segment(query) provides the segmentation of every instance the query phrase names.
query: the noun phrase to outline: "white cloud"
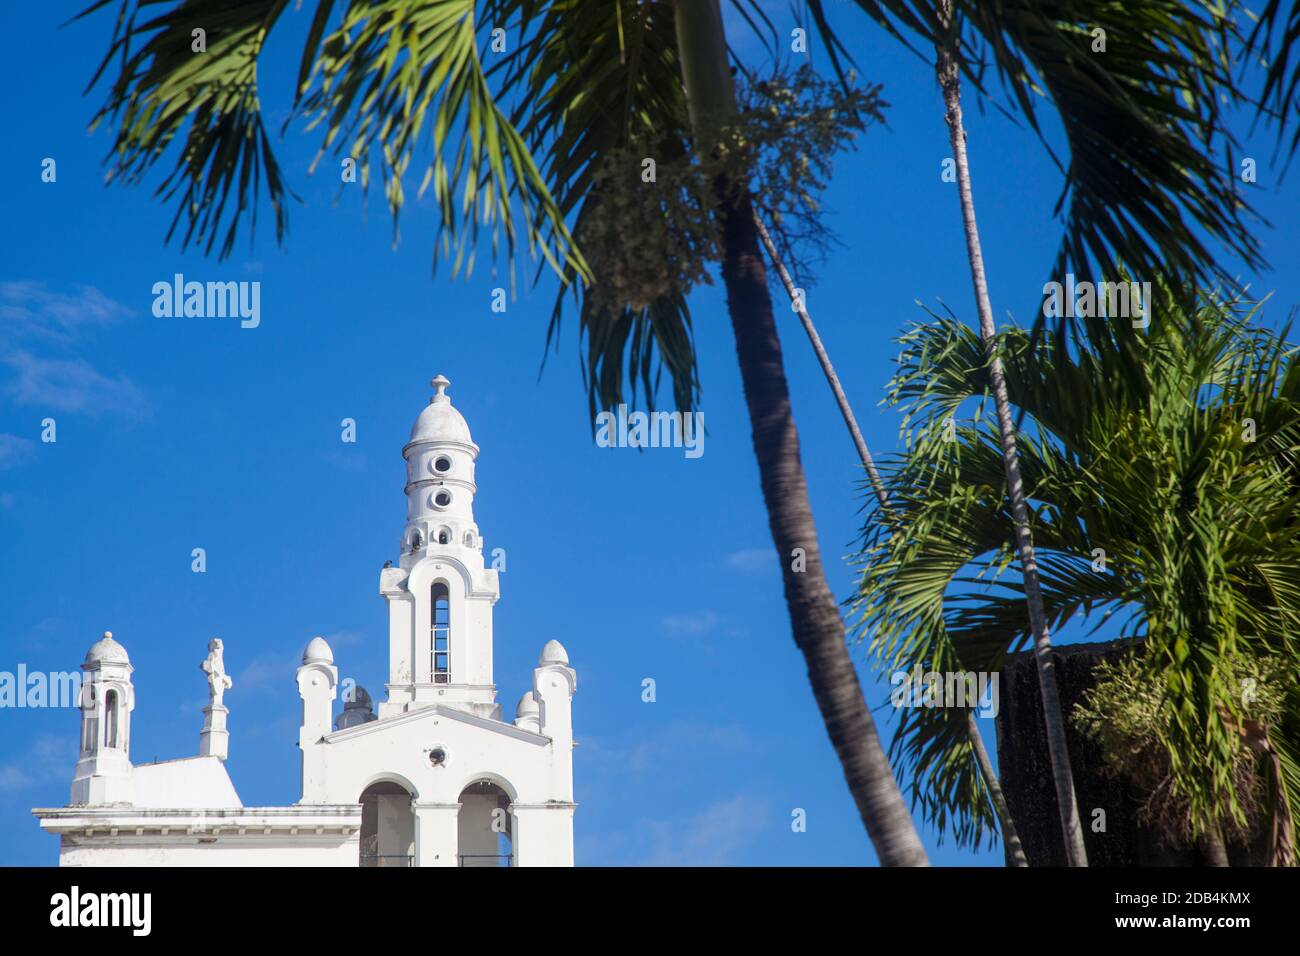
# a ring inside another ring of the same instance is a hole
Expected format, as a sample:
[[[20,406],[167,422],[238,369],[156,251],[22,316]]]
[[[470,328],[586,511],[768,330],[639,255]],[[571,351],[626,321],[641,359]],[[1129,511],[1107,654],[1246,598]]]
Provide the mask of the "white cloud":
[[[20,791],[65,777],[70,783],[76,759],[76,735],[69,738],[52,735],[38,736],[22,757],[8,764],[0,765],[0,791]]]
[[[351,631],[336,631],[323,637],[334,651],[341,647],[345,647],[358,645],[364,642],[366,638],[365,634],[361,632]]]
[[[740,853],[759,838],[768,821],[769,813],[762,801],[752,795],[740,794],[719,801],[683,821],[644,820],[645,831],[655,843],[655,849],[641,865],[656,866],[723,866],[737,863]]]
[[[255,655],[238,673],[233,675],[231,693],[240,692],[254,693],[266,690],[273,690],[278,693],[294,690],[293,680],[297,669],[302,663],[302,647],[291,651],[267,652]],[[361,644],[365,639],[365,634],[353,631],[337,631],[323,637],[336,653],[340,648]]]
[[[720,754],[753,751],[757,749],[757,744],[744,728],[738,725],[725,725],[684,722],[677,722],[627,750],[627,762],[630,769],[637,772],[660,770],[667,764],[674,761],[679,763],[706,762]]]
[[[234,676],[230,693],[242,692],[251,693],[270,688],[282,689],[291,687],[294,674],[302,659],[297,653],[265,653],[257,655]]]
[[[731,553],[725,559],[726,565],[733,570],[747,574],[770,572],[778,567],[774,557],[772,548],[752,548],[739,550]]]
[[[52,291],[42,282],[26,280],[0,282],[0,333],[6,336],[38,338],[57,341],[69,341],[78,336],[85,328],[108,325],[130,314],[129,309],[91,286],[76,286],[72,294]]]
[[[36,445],[33,441],[16,435],[5,433],[0,433],[0,470],[11,468],[28,458]]]
[[[4,358],[3,363],[16,370],[16,377],[8,385],[6,390],[15,403],[38,406],[52,411],[94,414],[119,414],[138,419],[149,416],[150,410],[143,391],[124,375],[113,378],[99,373],[86,360],[42,358],[25,351],[18,351]]]
[[[702,635],[714,629],[719,620],[717,614],[711,610],[707,610],[671,615],[665,615],[661,620],[662,626],[669,635],[690,637]]]
[[[17,404],[32,405],[56,412],[121,415],[140,420],[150,413],[143,391],[126,376],[103,374],[85,359],[60,356],[56,352],[82,345],[92,332],[112,325],[131,314],[131,310],[93,287],[74,285],[71,292],[53,291],[42,282],[25,280],[0,282],[0,352],[6,353],[0,362],[13,370],[13,376],[4,385],[4,393]]]

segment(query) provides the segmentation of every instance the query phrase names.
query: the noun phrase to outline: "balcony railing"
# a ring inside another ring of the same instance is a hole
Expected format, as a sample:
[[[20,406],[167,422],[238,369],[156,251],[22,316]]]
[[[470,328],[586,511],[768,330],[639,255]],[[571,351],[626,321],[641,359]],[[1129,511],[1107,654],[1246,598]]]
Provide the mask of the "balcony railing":
[[[459,866],[464,867],[512,867],[513,854],[499,855],[477,854],[459,854]]]
[[[414,867],[414,855],[361,855],[360,860],[360,867]]]

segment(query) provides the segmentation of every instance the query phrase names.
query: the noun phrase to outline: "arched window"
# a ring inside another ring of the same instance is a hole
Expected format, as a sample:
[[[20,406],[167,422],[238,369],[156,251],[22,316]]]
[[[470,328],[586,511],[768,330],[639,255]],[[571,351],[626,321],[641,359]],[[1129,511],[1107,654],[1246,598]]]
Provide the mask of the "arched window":
[[[431,663],[432,683],[449,684],[450,612],[448,585],[443,582],[437,582],[432,585],[431,628]]]
[[[466,532],[464,540],[465,547],[473,547],[474,541],[472,532]]]
[[[450,530],[444,527],[439,531],[438,538],[438,543],[441,545],[449,545],[451,540],[451,534]]]
[[[105,747],[114,748],[118,747],[118,704],[119,696],[116,690],[109,690],[105,697]]]
[[[413,533],[411,540],[411,551],[417,551],[421,548],[422,542],[422,537],[419,531]]]
[[[82,752],[89,754],[95,752],[97,745],[98,721],[92,709],[86,709],[83,724]]]

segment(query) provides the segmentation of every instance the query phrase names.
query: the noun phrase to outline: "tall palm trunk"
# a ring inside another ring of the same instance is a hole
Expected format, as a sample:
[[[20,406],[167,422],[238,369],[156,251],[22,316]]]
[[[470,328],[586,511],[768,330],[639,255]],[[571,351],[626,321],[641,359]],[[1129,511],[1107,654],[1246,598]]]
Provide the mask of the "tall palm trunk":
[[[760,217],[755,213],[754,219],[757,232],[803,326],[824,373],[886,519],[892,518],[888,494],[858,424],[854,413],[809,313],[798,298],[793,280],[782,262],[777,249]],[[1024,852],[997,777],[987,753],[973,713],[968,710],[967,733],[978,768],[1000,823],[1005,848],[1014,866],[1023,867],[1028,865]]]
[[[1200,842],[1200,848],[1204,861],[1204,865],[1212,867],[1229,867],[1230,865],[1224,840],[1220,831],[1217,827],[1210,830]]]
[[[1044,611],[1030,529],[1029,513],[1018,461],[1013,424],[1003,366],[996,349],[996,331],[988,292],[974,208],[960,104],[960,71],[953,52],[958,39],[949,0],[939,0],[940,38],[936,43],[936,74],[944,96],[945,114],[955,165],[966,242],[982,337],[990,360],[990,376],[1000,433],[1005,471],[1031,629],[1033,633],[1049,755],[1062,826],[1067,860],[1071,866],[1087,866],[1087,862],[1071,770],[1046,615]]]
[[[717,183],[723,241],[723,275],[770,529],[782,566],[784,589],[795,641],[804,656],[813,692],[857,807],[882,865],[928,866],[928,860],[879,739],[846,644],[843,619],[825,579],[802,466],[770,296],[748,196],[726,181]],[[713,148],[718,130],[736,109],[718,0],[675,0],[675,18],[679,49],[697,150],[705,154]]]

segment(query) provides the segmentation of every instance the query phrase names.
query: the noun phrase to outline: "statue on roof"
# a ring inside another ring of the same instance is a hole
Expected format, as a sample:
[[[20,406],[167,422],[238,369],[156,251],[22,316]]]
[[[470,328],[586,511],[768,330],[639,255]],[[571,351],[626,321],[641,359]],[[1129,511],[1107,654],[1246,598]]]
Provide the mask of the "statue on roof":
[[[201,666],[202,670],[208,675],[208,681],[212,707],[221,707],[224,691],[232,687],[232,681],[225,671],[223,656],[223,641],[218,638],[213,638],[208,645],[209,654]]]

